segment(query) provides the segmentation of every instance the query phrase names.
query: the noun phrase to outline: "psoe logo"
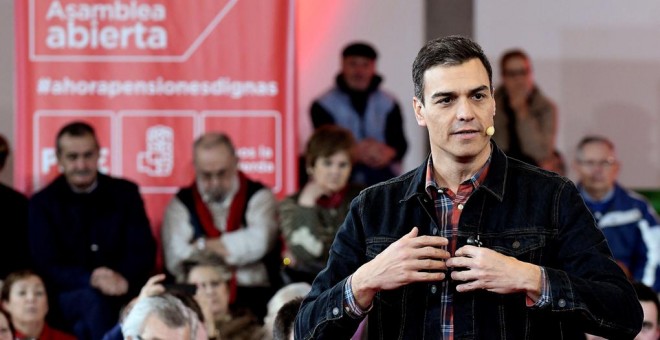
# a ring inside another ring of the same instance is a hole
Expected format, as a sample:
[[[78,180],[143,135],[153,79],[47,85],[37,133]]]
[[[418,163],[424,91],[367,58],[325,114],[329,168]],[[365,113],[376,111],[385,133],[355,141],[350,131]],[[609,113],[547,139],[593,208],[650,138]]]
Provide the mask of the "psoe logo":
[[[185,1],[147,0],[29,0],[29,52],[31,61],[89,62],[183,62],[187,60],[230,11],[238,0],[207,0]],[[195,13],[195,20],[190,20],[190,13]]]

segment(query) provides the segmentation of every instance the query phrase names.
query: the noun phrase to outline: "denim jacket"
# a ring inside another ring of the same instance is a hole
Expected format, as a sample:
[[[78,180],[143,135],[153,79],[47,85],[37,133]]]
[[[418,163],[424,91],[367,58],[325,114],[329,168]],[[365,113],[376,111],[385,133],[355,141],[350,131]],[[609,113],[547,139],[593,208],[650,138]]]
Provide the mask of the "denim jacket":
[[[633,338],[641,329],[642,311],[631,285],[612,258],[606,242],[574,185],[567,179],[507,157],[492,143],[493,151],[489,173],[485,181],[472,195],[464,207],[459,224],[458,247],[465,245],[468,238],[477,236],[484,246],[522,261],[545,267],[551,291],[550,303],[542,308],[527,308],[524,293],[502,295],[481,290],[463,293],[454,292],[454,339],[584,339],[584,333],[596,334],[609,338]],[[424,190],[426,162],[418,168],[399,177],[364,190],[352,203],[348,216],[336,236],[326,268],[317,276],[310,293],[303,302],[295,324],[295,339],[349,339],[361,321],[352,318],[345,310],[343,290],[346,278],[416,226],[420,228],[420,234],[430,235],[432,228],[437,227],[433,204]],[[438,282],[420,282],[375,294],[373,309],[369,312],[368,333],[370,339],[441,339]]]

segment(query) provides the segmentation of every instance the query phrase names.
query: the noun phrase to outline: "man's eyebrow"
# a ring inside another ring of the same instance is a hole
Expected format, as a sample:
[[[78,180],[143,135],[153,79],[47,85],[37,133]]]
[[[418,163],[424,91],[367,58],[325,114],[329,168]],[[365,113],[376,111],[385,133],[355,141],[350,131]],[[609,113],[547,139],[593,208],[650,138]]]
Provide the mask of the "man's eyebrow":
[[[456,96],[456,92],[450,91],[446,92],[436,92],[431,95],[431,99],[435,99],[441,97],[451,97]]]
[[[480,92],[489,90],[489,87],[485,85],[483,85],[469,91],[470,94],[474,94]]]
[[[453,91],[446,91],[444,92],[437,92],[432,94],[431,97],[432,100],[437,98],[444,97],[455,97],[457,92]],[[486,85],[482,85],[478,87],[470,90],[467,92],[471,95],[480,92],[489,90],[489,87]]]

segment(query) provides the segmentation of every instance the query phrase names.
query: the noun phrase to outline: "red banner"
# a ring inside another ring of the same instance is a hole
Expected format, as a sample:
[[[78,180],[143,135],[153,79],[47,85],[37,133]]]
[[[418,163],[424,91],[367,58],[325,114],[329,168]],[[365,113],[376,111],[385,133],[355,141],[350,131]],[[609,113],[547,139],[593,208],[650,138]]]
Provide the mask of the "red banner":
[[[15,182],[19,190],[30,193],[45,187],[58,173],[54,144],[55,134],[65,124],[74,120],[84,120],[96,128],[101,146],[100,170],[139,183],[154,229],[160,225],[165,205],[180,186],[189,184],[193,180],[192,145],[194,138],[207,131],[221,131],[230,135],[236,145],[241,167],[250,177],[263,181],[280,197],[296,190],[296,124],[294,110],[294,70],[293,1],[225,0],[168,1],[164,0],[16,0],[17,93]]]

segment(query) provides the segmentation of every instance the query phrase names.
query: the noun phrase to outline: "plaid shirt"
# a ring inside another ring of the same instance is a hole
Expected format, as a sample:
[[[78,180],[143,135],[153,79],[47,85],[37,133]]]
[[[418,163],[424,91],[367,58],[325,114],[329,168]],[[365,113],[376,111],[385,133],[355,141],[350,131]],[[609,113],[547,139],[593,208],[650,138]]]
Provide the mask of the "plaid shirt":
[[[434,202],[439,229],[434,227],[431,233],[435,236],[441,236],[450,240],[447,249],[453,257],[456,250],[458,226],[462,211],[471,194],[477,189],[486,178],[490,164],[490,159],[470,178],[460,184],[456,194],[447,188],[440,188],[433,177],[433,166],[432,159],[430,156],[427,165],[425,190]],[[453,291],[449,280],[444,280],[438,289],[442,297],[441,316],[441,331],[445,340],[453,340]],[[357,304],[351,288],[352,274],[346,281],[344,288],[344,309],[350,317],[358,319],[366,316],[373,306],[373,302],[366,310],[362,310]],[[540,266],[541,272],[541,295],[535,303],[528,297],[526,303],[527,307],[542,308],[550,302],[550,285],[544,268]]]
[[[435,236],[441,236],[449,239],[449,244],[446,249],[453,257],[456,250],[458,226],[461,214],[464,206],[473,192],[478,188],[486,177],[490,163],[490,159],[470,178],[460,184],[456,193],[453,193],[450,189],[439,187],[433,176],[434,172],[432,159],[430,156],[427,164],[426,181],[425,189],[434,203],[437,218],[438,228],[433,228],[432,233]],[[449,280],[442,280],[439,291],[442,297],[441,316],[441,331],[443,335],[443,339],[453,340],[453,292],[451,288]]]

